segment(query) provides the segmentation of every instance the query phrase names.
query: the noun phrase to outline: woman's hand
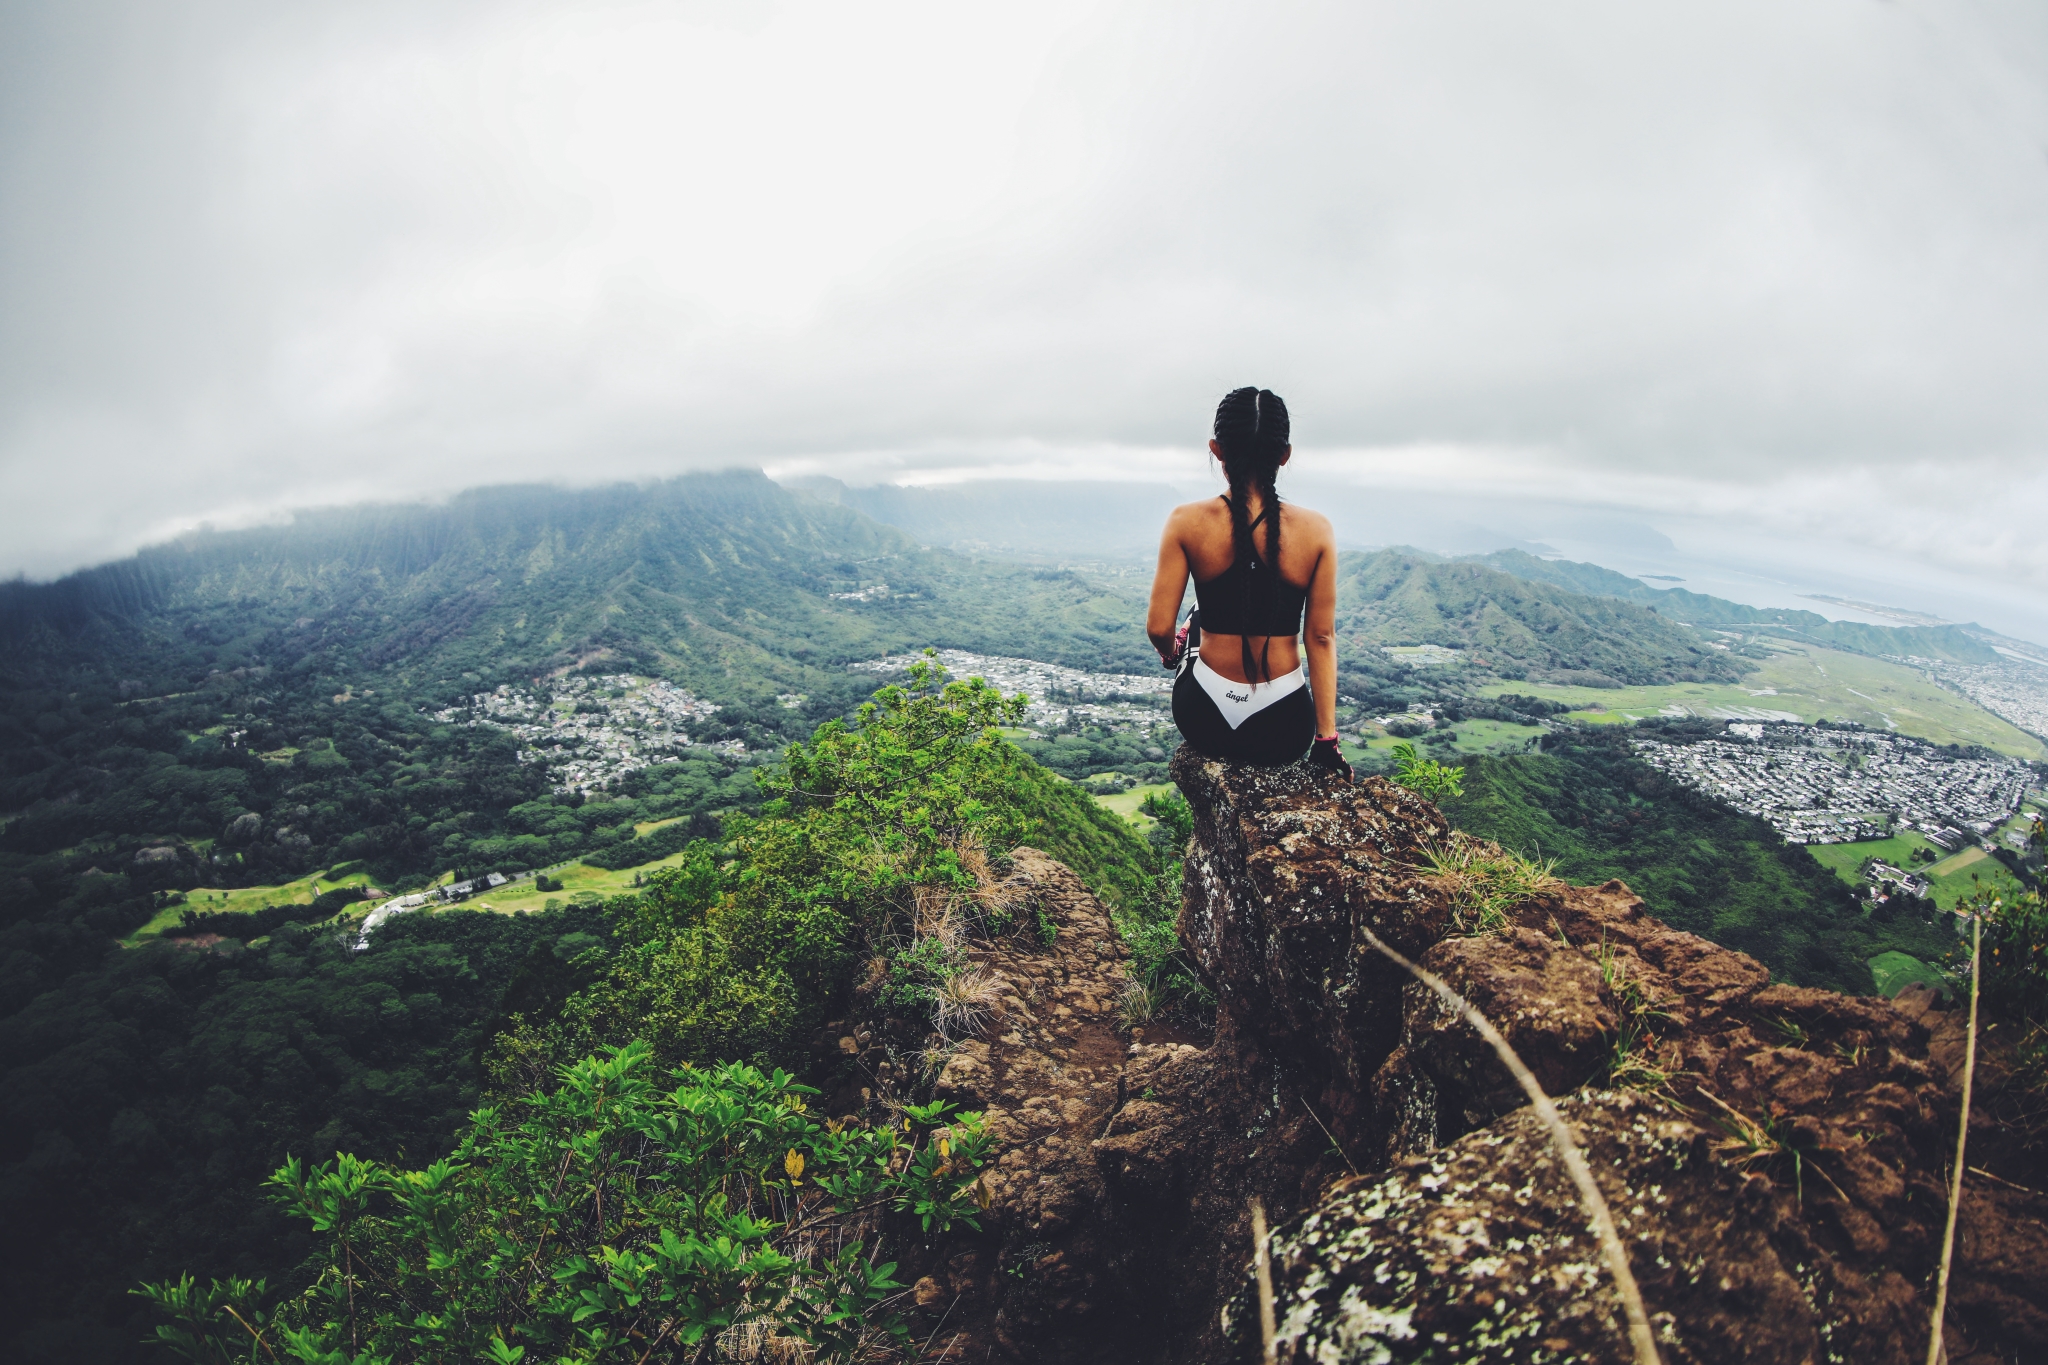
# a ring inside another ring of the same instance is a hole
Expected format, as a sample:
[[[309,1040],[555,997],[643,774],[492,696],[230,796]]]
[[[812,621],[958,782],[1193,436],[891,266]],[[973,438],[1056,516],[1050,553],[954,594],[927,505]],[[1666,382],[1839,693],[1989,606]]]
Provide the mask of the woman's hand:
[[[1164,668],[1177,668],[1186,646],[1186,630],[1176,630],[1176,623],[1189,576],[1189,565],[1182,538],[1182,527],[1187,508],[1176,508],[1169,517],[1162,534],[1158,563],[1148,609],[1146,629]]]
[[[1189,649],[1199,646],[1199,612],[1197,608],[1182,624],[1174,636],[1171,651],[1163,648],[1158,650],[1162,667],[1171,670],[1177,669],[1185,659]]]
[[[1354,774],[1351,767],[1341,754],[1340,739],[1338,735],[1333,734],[1326,736],[1317,736],[1308,755],[1308,761],[1312,767],[1331,773],[1347,783],[1353,780]]]

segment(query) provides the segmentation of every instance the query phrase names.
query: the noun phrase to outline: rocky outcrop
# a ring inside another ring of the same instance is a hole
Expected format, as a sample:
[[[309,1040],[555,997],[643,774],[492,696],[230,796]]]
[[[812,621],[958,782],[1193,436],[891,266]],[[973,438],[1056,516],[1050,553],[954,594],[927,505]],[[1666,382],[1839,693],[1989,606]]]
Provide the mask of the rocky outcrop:
[[[1112,1028],[1127,956],[1104,908],[1067,867],[1029,847],[1014,851],[1005,890],[1031,925],[1052,925],[1052,943],[1040,944],[1032,932],[998,941],[975,953],[998,993],[994,1021],[981,1040],[966,1041],[938,1066],[937,1095],[981,1111],[1002,1152],[988,1184],[1001,1236],[994,1246],[969,1249],[930,1269],[915,1285],[918,1300],[928,1308],[959,1303],[965,1310],[952,1325],[1002,1352],[1029,1358],[1036,1342],[1055,1342],[1102,1304],[1111,1251],[1103,1240],[1104,1182],[1088,1148],[1117,1104],[1126,1045]]]
[[[1113,1013],[1123,958],[1105,914],[1066,869],[1027,849],[1015,855],[1014,889],[1039,898],[1061,930],[1050,949],[1015,938],[976,951],[1005,985],[994,1024],[938,1067],[939,1091],[986,1108],[1006,1148],[984,1237],[912,1268],[937,1344],[957,1360],[1249,1360],[1257,1357],[1256,1315],[1246,1282],[1251,1200],[1273,1215],[1283,1358],[1307,1361],[1628,1359],[1619,1312],[1572,1188],[1518,1091],[1476,1035],[1364,942],[1366,928],[1446,979],[1491,1018],[1563,1105],[1613,1209],[1669,1361],[1909,1361],[1922,1357],[1956,1115],[1962,1020],[1921,990],[1892,1003],[1772,984],[1758,962],[1657,922],[1623,884],[1559,888],[1511,908],[1506,927],[1476,938],[1455,934],[1449,888],[1421,871],[1423,846],[1449,833],[1434,807],[1375,778],[1341,785],[1302,769],[1241,770],[1181,751],[1173,774],[1195,809],[1181,938],[1220,1000],[1214,1039],[1119,1037]],[[1999,1117],[2011,1074],[1995,1036],[1979,1068],[1979,1098],[1949,1317],[1951,1360],[2011,1360],[2048,1356],[2048,1206],[2029,1146]]]

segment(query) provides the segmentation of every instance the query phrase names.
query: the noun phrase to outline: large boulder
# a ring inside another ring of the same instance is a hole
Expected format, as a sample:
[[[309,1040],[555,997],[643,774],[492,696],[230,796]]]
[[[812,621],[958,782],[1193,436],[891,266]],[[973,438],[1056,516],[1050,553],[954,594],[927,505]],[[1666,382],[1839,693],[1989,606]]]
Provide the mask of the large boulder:
[[[1227,812],[1231,829],[1201,856],[1224,873],[1191,880],[1183,932],[1208,963],[1265,962],[1269,970],[1229,997],[1243,1027],[1284,1039],[1320,1081],[1362,1086],[1344,1099],[1353,1133],[1379,1142],[1351,1158],[1388,1168],[1344,1180],[1276,1231],[1282,1359],[1310,1361],[1629,1359],[1618,1302],[1556,1153],[1492,1050],[1419,983],[1399,983],[1393,1044],[1348,1022],[1385,1011],[1384,980],[1361,968],[1355,926],[1364,923],[1459,990],[1503,1032],[1551,1094],[1576,1093],[1564,1108],[1602,1183],[1669,1361],[1923,1359],[1958,1106],[1959,1023],[1921,994],[1900,1004],[1772,983],[1761,963],[1660,923],[1622,883],[1554,889],[1511,908],[1507,925],[1481,937],[1454,934],[1429,895],[1434,878],[1401,852],[1403,837],[1437,839],[1441,825],[1409,814],[1415,798],[1368,781],[1341,793],[1301,769],[1249,774],[1182,753],[1175,774],[1212,829]],[[1988,1141],[1971,1149],[2006,1162],[1967,1183],[1949,1316],[1952,1360],[2036,1358],[2048,1350],[2048,1196],[2021,1145]],[[1246,1270],[1213,1353],[1254,1359],[1259,1333]],[[1346,836],[1302,838],[1305,824],[1331,829],[1333,804],[1352,802],[1365,851],[1332,858]],[[2002,1072],[1994,1038],[1980,1083],[1988,1129]],[[1307,853],[1313,891],[1291,891],[1286,856]],[[1321,1035],[1293,1022],[1320,1007],[1331,1016]],[[1330,946],[1320,962],[1302,948],[1313,940]]]
[[[1618,1301],[1556,1152],[1496,1057],[1466,1024],[1370,946],[1368,930],[1449,982],[1494,1022],[1561,1105],[1614,1211],[1668,1361],[1904,1362],[1923,1358],[1958,1104],[1962,1022],[1923,990],[1889,1003],[1776,984],[1756,961],[1660,923],[1623,884],[1552,888],[1508,909],[1505,924],[1482,936],[1458,933],[1450,889],[1424,856],[1451,836],[1435,807],[1377,778],[1344,785],[1303,768],[1248,770],[1183,751],[1172,772],[1194,808],[1180,936],[1219,1000],[1213,1038],[1122,1030],[1114,1003],[1124,964],[1106,912],[1067,870],[1031,850],[1017,850],[1010,884],[1060,927],[1052,945],[1019,935],[974,950],[1001,990],[982,1038],[947,1050],[928,1076],[940,1094],[987,1109],[1004,1147],[984,1236],[931,1247],[906,1261],[939,1355],[965,1361],[1254,1361],[1259,1350],[1249,1211],[1258,1200],[1272,1217],[1282,1358],[1315,1362],[1628,1360]],[[2048,1205],[2033,1145],[2007,1118],[2026,1089],[2011,1046],[1985,1041],[1949,1318],[1951,1360],[2048,1359]]]

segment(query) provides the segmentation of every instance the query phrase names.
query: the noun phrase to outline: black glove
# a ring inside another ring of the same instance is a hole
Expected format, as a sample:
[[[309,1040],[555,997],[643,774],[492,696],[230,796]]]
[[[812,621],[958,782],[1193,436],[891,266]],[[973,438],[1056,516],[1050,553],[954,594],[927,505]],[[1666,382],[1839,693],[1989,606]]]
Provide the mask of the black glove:
[[[1316,738],[1307,757],[1310,766],[1332,773],[1347,782],[1353,781],[1353,770],[1341,753],[1339,737],[1334,735],[1326,738]]]

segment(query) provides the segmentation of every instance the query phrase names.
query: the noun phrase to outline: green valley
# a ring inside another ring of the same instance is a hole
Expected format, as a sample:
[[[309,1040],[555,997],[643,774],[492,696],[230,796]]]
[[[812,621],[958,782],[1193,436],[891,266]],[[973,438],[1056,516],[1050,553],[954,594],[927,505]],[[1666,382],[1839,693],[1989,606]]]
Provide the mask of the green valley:
[[[1552,736],[1540,755],[1470,759],[1465,764],[1464,795],[1443,804],[1456,825],[1531,857],[1555,860],[1558,874],[1577,883],[1621,877],[1667,922],[1758,957],[1778,979],[1861,994],[1873,989],[1866,960],[1885,951],[1903,951],[1928,961],[1939,961],[1953,948],[1954,934],[1919,910],[1892,905],[1867,916],[1840,879],[1760,820],[1740,814],[1673,781],[1635,758],[1622,734],[1593,730]]]
[[[53,584],[0,584],[0,1217],[51,1232],[0,1257],[0,1291],[15,1357],[88,1362],[138,1360],[135,1279],[194,1271],[293,1279],[311,1243],[264,1199],[257,1181],[288,1155],[426,1163],[447,1150],[475,1106],[544,1093],[561,1067],[639,1038],[653,1062],[814,1067],[821,1027],[857,1008],[919,1039],[945,998],[975,1008],[950,916],[977,916],[1036,935],[1053,928],[998,893],[1003,851],[1026,841],[1063,860],[1104,898],[1133,953],[1138,1009],[1201,1008],[1173,932],[1188,811],[1163,779],[1174,742],[1163,675],[1140,628],[1148,576],[1142,565],[1003,560],[925,546],[839,501],[735,472],[622,490],[495,489],[423,507],[309,513],[290,528],[196,535]],[[1339,722],[1361,771],[1387,771],[1397,741],[1461,769],[1453,821],[1587,882],[1623,876],[1662,918],[1758,956],[1781,979],[1862,991],[1945,957],[1954,935],[1924,915],[1852,900],[1860,845],[1804,850],[1641,761],[1629,739],[1725,712],[1853,720],[2036,759],[2040,743],[1909,668],[1809,642],[1725,648],[1639,600],[1391,550],[1340,559]],[[453,905],[427,904],[359,928],[379,899],[494,873],[511,878]],[[1989,869],[1978,856],[1935,866],[1938,900]],[[929,673],[924,647],[948,650],[953,686]]]
[[[1695,682],[1614,688],[1567,686],[1537,681],[1486,683],[1477,689],[1485,695],[1522,691],[1569,704],[1584,721],[1624,723],[1653,716],[1681,714],[1743,719],[1778,713],[1783,717],[1810,722],[1826,719],[1897,731],[1938,744],[1979,745],[1993,751],[2031,760],[2048,759],[2048,745],[1963,697],[1935,684],[1919,671],[1887,660],[1816,647],[1787,646],[1756,662],[1755,670],[1733,684]]]

